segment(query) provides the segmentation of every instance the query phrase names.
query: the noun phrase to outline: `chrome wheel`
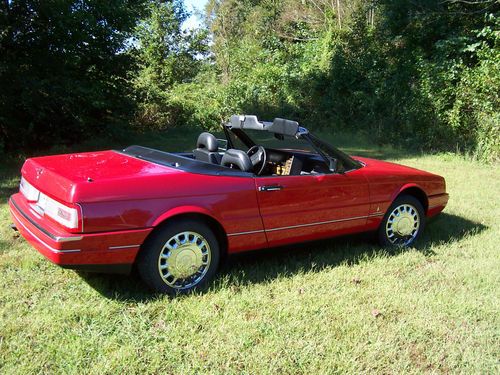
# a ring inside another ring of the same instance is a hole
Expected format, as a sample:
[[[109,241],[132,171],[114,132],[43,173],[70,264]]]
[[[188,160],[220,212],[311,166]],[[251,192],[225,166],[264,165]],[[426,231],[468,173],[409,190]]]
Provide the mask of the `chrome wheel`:
[[[188,289],[198,284],[205,276],[209,269],[211,261],[211,250],[208,242],[201,234],[190,231],[183,231],[172,236],[164,245],[159,255],[158,262],[158,269],[163,282],[169,286],[178,290]]]
[[[400,205],[393,209],[388,218],[385,228],[386,236],[389,242],[395,245],[407,246],[414,241],[418,234],[420,226],[420,215],[416,207],[410,204],[405,203]]]

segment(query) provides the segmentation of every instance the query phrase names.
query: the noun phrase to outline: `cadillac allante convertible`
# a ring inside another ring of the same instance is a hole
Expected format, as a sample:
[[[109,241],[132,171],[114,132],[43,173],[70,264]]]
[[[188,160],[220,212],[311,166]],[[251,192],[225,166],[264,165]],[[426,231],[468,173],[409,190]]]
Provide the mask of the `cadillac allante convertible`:
[[[361,157],[350,156],[324,142],[294,121],[277,118],[272,122],[259,121],[256,116],[234,115],[223,127],[226,139],[219,139],[207,132],[199,134],[194,151],[187,153],[170,153],[139,146],[131,146],[126,149],[30,158],[23,164],[19,193],[13,195],[9,202],[14,228],[44,256],[61,267],[93,271],[126,273],[135,266],[145,283],[157,291],[172,294],[184,293],[206,286],[216,272],[221,258],[228,254],[367,231],[376,232],[382,246],[410,246],[419,238],[427,219],[441,212],[448,201],[444,179],[437,175],[400,165]]]

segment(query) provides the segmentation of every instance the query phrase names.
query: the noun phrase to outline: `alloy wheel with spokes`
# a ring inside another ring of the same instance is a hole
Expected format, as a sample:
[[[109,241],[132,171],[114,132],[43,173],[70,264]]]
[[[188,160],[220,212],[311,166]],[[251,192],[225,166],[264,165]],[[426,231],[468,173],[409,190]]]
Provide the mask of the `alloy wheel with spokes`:
[[[417,209],[410,204],[401,204],[394,209],[390,214],[385,227],[387,237],[390,242],[395,245],[407,245],[413,241],[417,235],[420,224],[420,218]]]
[[[422,231],[425,223],[425,213],[422,204],[415,197],[407,195],[402,195],[395,200],[388,210],[379,229],[379,239],[382,245],[397,246],[409,246],[414,243]]]
[[[173,235],[164,245],[158,259],[158,268],[164,282],[171,287],[177,289],[186,289],[194,286],[200,282],[206,274],[209,268],[211,260],[211,250],[207,240],[200,234],[196,232],[184,231]]]
[[[191,291],[204,288],[213,277],[218,268],[219,258],[219,244],[216,236],[209,226],[201,220],[185,219],[178,219],[170,222],[154,231],[143,246],[137,260],[137,266],[140,276],[150,287],[156,291],[173,295],[189,293]]]

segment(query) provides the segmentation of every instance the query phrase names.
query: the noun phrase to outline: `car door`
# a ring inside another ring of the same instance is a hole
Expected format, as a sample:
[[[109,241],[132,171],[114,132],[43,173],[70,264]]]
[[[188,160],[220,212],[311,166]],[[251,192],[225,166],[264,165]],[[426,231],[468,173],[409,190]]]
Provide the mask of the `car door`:
[[[277,246],[295,242],[313,240],[338,235],[362,231],[367,221],[370,200],[368,183],[361,168],[341,174],[315,174],[291,176],[279,176],[259,177],[255,178],[259,208],[268,242],[270,246]]]

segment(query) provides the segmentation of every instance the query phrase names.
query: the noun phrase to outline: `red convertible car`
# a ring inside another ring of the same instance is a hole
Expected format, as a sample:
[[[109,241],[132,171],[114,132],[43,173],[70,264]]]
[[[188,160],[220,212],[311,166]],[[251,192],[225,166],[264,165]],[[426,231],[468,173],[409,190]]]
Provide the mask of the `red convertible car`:
[[[24,162],[19,193],[13,195],[9,202],[14,228],[41,253],[51,261],[66,268],[108,272],[127,272],[135,265],[144,281],[155,290],[171,294],[182,293],[206,286],[215,273],[223,255],[366,231],[376,231],[383,246],[410,246],[424,230],[425,221],[443,210],[448,200],[444,179],[437,175],[400,165],[361,157],[352,157],[327,144],[294,121],[276,118],[273,122],[261,122],[254,116],[236,116],[223,126],[226,140],[217,139],[210,133],[202,132],[192,153],[169,153],[134,145],[122,150],[70,154],[31,158]]]

